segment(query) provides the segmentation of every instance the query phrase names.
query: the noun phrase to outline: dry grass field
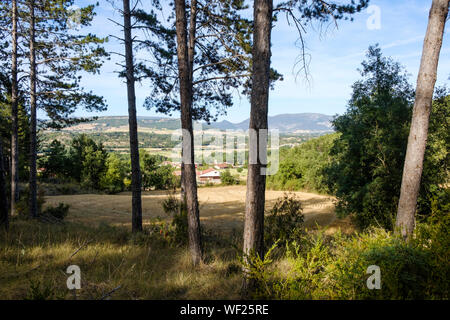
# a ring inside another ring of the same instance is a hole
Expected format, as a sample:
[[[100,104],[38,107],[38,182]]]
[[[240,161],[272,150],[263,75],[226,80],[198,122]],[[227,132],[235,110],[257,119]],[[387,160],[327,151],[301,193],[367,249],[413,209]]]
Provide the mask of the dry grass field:
[[[239,299],[241,282],[240,261],[245,193],[245,186],[221,187],[199,188],[201,222],[206,232],[204,240],[205,262],[195,268],[191,265],[189,252],[186,246],[170,245],[162,235],[146,232],[134,235],[130,232],[130,209],[131,197],[129,193],[114,195],[94,195],[48,196],[46,205],[56,205],[61,202],[71,205],[65,224],[49,224],[30,220],[12,219],[9,233],[0,231],[0,299],[214,299]],[[332,198],[315,194],[296,192],[303,204],[306,227],[310,230],[317,225],[327,228],[325,232],[333,232],[340,228],[345,232],[353,230],[348,220],[336,220]],[[169,220],[162,210],[161,202],[168,196],[165,192],[145,192],[143,197],[144,229],[151,229],[150,223],[158,217]],[[82,271],[81,290],[74,292],[67,289],[66,282],[68,275],[65,271],[69,265],[78,265]],[[284,194],[279,191],[267,191],[267,207],[271,206],[275,200]],[[284,268],[287,261],[276,263]]]
[[[61,202],[71,205],[67,221],[93,225],[104,223],[129,226],[131,217],[131,193],[123,193],[118,195],[99,195],[93,194],[83,195],[51,196],[46,198],[46,205],[54,206]],[[198,192],[200,208],[201,222],[205,227],[218,231],[240,230],[243,225],[243,218],[245,206],[245,200],[246,186],[226,186],[223,187],[199,188]],[[302,201],[305,218],[305,224],[307,228],[313,228],[317,225],[323,227],[328,226],[330,230],[336,230],[339,226],[344,232],[351,228],[347,220],[337,220],[334,211],[333,197],[301,192],[292,192]],[[148,224],[152,218],[169,219],[162,209],[162,202],[168,196],[167,192],[160,191],[143,192],[143,216],[144,224]],[[276,199],[283,196],[284,192],[267,190],[266,195],[266,207],[270,208]]]

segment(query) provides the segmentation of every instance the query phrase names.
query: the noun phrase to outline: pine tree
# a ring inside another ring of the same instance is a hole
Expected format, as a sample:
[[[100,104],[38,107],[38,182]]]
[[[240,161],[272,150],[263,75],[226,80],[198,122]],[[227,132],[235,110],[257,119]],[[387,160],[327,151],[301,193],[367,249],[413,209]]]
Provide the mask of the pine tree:
[[[147,32],[148,37],[140,42],[140,46],[152,54],[151,64],[139,63],[137,69],[142,77],[150,80],[153,88],[145,103],[146,108],[167,114],[179,111],[183,133],[181,198],[187,211],[189,228],[189,242],[193,263],[198,264],[201,259],[202,244],[201,243],[194,154],[193,120],[215,121],[219,115],[226,113],[226,109],[233,104],[232,97],[233,90],[241,88],[245,94],[250,86],[250,74],[251,22],[240,16],[240,12],[246,9],[243,1],[216,0],[212,1],[182,1],[174,2],[174,15],[170,15],[166,24],[159,21],[157,12],[137,11],[136,17],[142,24],[141,29]],[[163,10],[156,3],[156,9]]]
[[[36,114],[38,108],[44,109],[52,121],[48,123],[49,126],[60,127],[83,120],[70,118],[70,116],[80,105],[90,111],[101,111],[106,108],[103,98],[97,96],[90,92],[86,92],[80,85],[81,78],[78,72],[83,71],[94,73],[98,72],[103,60],[107,55],[101,45],[106,41],[91,34],[84,35],[71,30],[70,19],[74,12],[71,8],[74,2],[73,0],[26,0],[26,6],[24,14],[28,33],[26,37],[29,43],[29,53],[30,70],[29,74],[30,110],[30,176],[29,180],[30,200],[30,217],[38,216],[36,201],[37,189],[36,175],[37,141],[37,121]],[[91,5],[80,9],[79,26],[88,26],[94,17],[94,6]]]
[[[132,190],[132,231],[137,232],[142,231],[142,202],[141,195],[142,181],[139,156],[139,149],[137,125],[136,106],[135,83],[135,70],[133,52],[133,45],[131,19],[132,12],[130,8],[130,0],[123,0],[124,35],[126,70],[125,72],[127,84],[128,107],[129,121],[130,151],[131,155],[132,180],[131,184]]]

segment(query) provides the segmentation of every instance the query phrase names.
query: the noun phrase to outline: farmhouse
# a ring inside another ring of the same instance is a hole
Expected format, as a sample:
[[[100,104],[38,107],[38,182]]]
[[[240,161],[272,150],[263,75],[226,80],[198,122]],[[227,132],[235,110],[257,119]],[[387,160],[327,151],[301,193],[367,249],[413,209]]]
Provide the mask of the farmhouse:
[[[197,176],[200,183],[208,183],[206,182],[213,183],[219,183],[221,182],[220,177],[220,172],[212,168],[210,168],[203,171],[199,172],[198,172]]]

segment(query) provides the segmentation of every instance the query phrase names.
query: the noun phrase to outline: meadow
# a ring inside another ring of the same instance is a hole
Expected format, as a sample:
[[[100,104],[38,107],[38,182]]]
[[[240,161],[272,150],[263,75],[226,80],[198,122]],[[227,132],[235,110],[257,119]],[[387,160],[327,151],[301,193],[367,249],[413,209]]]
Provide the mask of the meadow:
[[[70,205],[69,213],[63,224],[50,224],[15,218],[8,233],[0,233],[0,268],[3,272],[0,278],[0,298],[5,299],[235,299],[240,297],[241,276],[239,259],[242,234],[245,193],[245,186],[199,188],[200,211],[205,240],[205,262],[197,267],[192,267],[187,247],[168,244],[161,235],[152,233],[152,225],[168,222],[171,218],[162,211],[162,201],[167,198],[167,193],[162,191],[144,192],[143,197],[143,215],[144,233],[135,235],[130,232],[131,193],[123,193],[115,195],[90,194],[46,197],[45,206],[54,206],[61,202]],[[333,198],[309,193],[294,192],[302,202],[306,228],[326,227],[331,234],[339,228],[351,233],[353,228],[348,220],[337,220],[334,213]],[[67,289],[66,282],[68,276],[65,272],[68,265],[78,265],[82,273],[82,289],[75,294]],[[285,193],[279,191],[267,191],[266,195],[268,208]]]

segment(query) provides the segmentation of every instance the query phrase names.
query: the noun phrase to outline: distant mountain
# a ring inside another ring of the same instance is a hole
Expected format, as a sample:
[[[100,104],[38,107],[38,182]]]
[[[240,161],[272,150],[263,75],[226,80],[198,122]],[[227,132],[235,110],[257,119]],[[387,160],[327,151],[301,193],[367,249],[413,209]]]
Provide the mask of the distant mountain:
[[[333,132],[331,121],[334,117],[316,113],[300,113],[298,114],[283,114],[274,116],[270,116],[268,120],[270,129],[277,129],[283,134],[294,133],[327,132]],[[128,127],[128,117],[124,116],[109,116],[105,117],[100,117],[96,120],[88,123],[84,123],[65,129],[68,131],[83,131],[92,132],[107,131],[111,132],[116,131],[126,131]],[[148,131],[151,130],[161,131],[170,130],[175,130],[180,128],[180,120],[175,118],[159,117],[138,117],[138,127],[142,130]],[[220,122],[212,123],[204,128],[224,130],[247,130],[249,126],[249,119],[236,124],[226,120]]]
[[[327,115],[315,113],[301,113],[297,114],[284,114],[268,117],[269,129],[277,129],[283,133],[319,132],[329,132],[333,131],[331,123],[333,117]],[[229,129],[240,130],[246,130],[249,126],[249,121],[248,119],[239,123],[235,124],[225,120],[221,122],[211,124],[211,127],[225,130]]]

